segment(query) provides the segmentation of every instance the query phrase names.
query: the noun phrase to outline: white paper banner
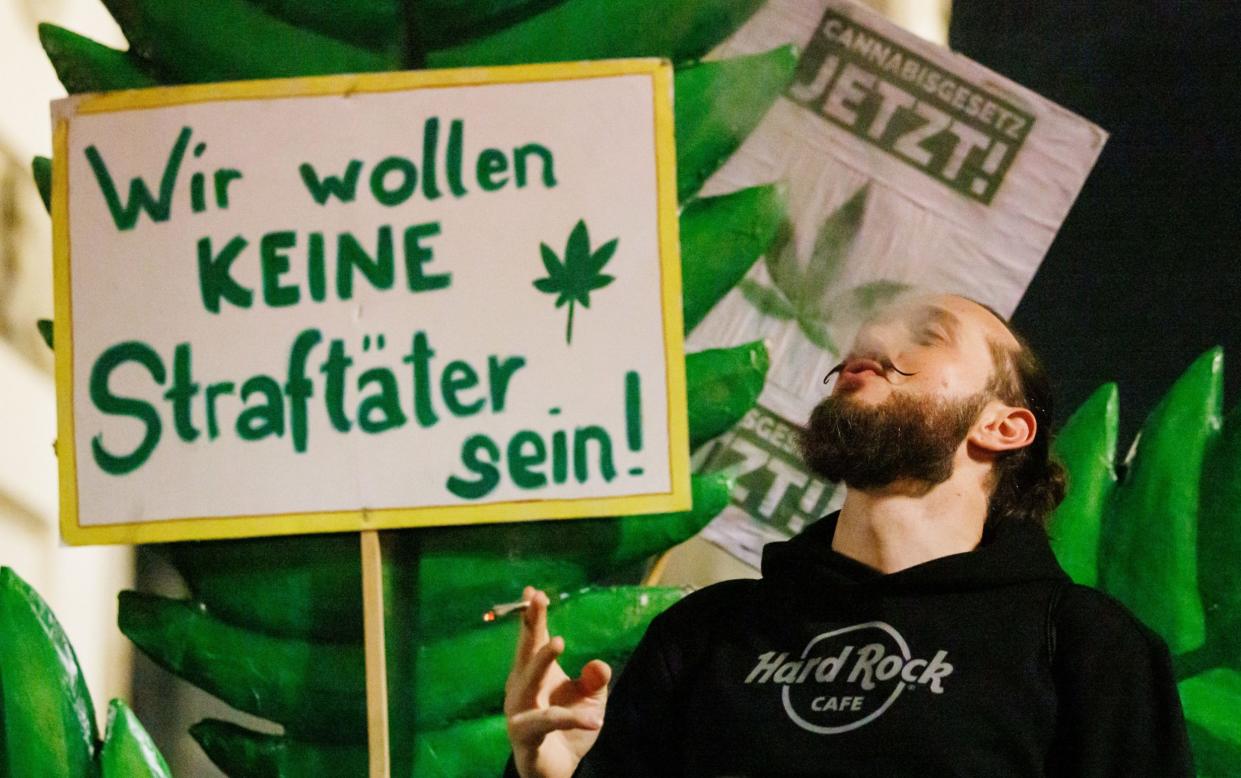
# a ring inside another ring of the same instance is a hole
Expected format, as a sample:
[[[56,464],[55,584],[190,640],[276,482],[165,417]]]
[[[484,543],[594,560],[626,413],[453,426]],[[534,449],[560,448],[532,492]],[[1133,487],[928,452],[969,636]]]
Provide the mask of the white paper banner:
[[[707,195],[779,180],[788,187],[793,239],[779,245],[692,332],[686,343],[692,350],[765,338],[771,347],[772,365],[760,404],[733,432],[697,453],[696,462],[702,469],[731,469],[740,477],[731,507],[705,529],[704,536],[756,567],[763,543],[786,538],[839,505],[844,492],[818,480],[801,465],[793,434],[824,394],[823,377],[847,348],[862,317],[896,292],[911,288],[964,294],[1011,315],[1106,141],[1102,129],[966,58],[921,39],[850,0],[771,0],[742,28],[713,52],[711,59],[755,53],[793,42],[802,51],[797,79],[740,149],[703,189]]]

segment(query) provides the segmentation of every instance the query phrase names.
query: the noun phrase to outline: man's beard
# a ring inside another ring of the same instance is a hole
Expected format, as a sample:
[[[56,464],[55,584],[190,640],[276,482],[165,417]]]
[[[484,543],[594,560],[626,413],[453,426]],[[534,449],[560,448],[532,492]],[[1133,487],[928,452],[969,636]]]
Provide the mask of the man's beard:
[[[984,391],[966,398],[952,400],[917,398],[895,392],[880,405],[872,406],[856,401],[849,394],[828,396],[815,407],[800,442],[805,463],[823,478],[862,490],[886,487],[900,481],[913,487],[920,495],[952,476],[954,455],[990,396]]]

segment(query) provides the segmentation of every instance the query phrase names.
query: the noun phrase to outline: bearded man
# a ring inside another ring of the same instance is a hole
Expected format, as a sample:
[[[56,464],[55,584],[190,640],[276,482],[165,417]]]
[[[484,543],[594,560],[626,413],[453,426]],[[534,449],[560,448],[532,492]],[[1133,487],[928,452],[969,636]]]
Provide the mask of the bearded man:
[[[654,619],[609,695],[610,667],[594,659],[572,680],[557,663],[565,641],[546,632],[547,595],[531,586],[504,706],[514,752],[505,775],[538,778],[578,776],[1157,776],[1167,778],[1194,774],[1167,646],[1118,603],[1097,591],[1071,583],[1051,553],[1043,524],[1064,495],[1064,471],[1050,456],[1051,399],[1048,378],[1026,343],[994,311],[965,297],[925,294],[906,299],[862,324],[830,395],[813,410],[802,443],[807,464],[823,476],[848,486],[843,507],[789,540],[764,547],[761,579],[724,581],[693,592]]]

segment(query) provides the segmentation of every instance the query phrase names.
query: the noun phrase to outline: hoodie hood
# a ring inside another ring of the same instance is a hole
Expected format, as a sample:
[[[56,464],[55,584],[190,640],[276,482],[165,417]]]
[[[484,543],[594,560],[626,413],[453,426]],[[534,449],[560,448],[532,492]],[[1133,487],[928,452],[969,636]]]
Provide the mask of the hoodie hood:
[[[761,568],[764,581],[782,588],[788,586],[795,590],[817,592],[832,600],[852,600],[873,595],[974,591],[1037,581],[1060,581],[1068,579],[1053,555],[1045,532],[1041,527],[1014,522],[998,525],[983,544],[971,551],[940,557],[891,574],[884,574],[833,550],[831,546],[839,515],[839,510],[820,519],[789,540],[769,543],[763,549]]]

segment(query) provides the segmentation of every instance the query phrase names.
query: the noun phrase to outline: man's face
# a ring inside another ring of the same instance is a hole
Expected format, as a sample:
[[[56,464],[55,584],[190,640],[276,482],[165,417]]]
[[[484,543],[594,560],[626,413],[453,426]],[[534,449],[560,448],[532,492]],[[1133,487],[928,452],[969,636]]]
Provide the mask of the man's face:
[[[994,315],[969,300],[949,295],[913,297],[887,308],[861,326],[830,396],[824,399],[813,411],[803,447],[808,465],[826,478],[863,490],[884,487],[900,480],[922,491],[951,477],[955,456],[981,412],[993,398],[988,387],[995,366],[988,339],[1015,348],[1017,343]]]

